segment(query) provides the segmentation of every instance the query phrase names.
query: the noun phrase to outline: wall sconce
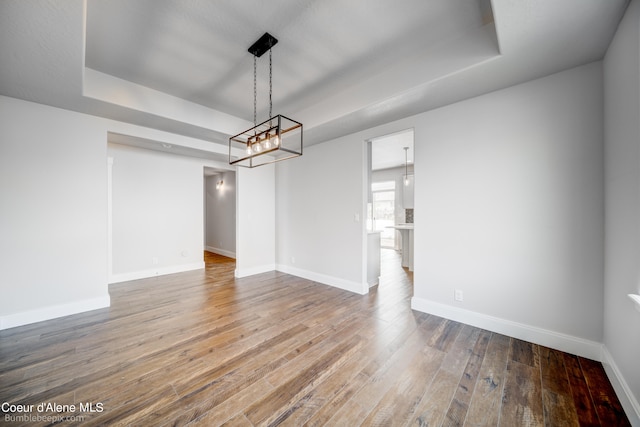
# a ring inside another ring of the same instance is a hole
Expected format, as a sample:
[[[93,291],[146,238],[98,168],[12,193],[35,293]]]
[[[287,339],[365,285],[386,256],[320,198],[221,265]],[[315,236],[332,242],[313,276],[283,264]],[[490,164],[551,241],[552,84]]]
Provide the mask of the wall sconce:
[[[640,311],[640,295],[636,294],[628,294],[629,298],[633,300],[636,306],[636,310]]]
[[[217,182],[216,185],[216,189],[220,189],[221,188],[223,184],[223,180],[221,180]]]

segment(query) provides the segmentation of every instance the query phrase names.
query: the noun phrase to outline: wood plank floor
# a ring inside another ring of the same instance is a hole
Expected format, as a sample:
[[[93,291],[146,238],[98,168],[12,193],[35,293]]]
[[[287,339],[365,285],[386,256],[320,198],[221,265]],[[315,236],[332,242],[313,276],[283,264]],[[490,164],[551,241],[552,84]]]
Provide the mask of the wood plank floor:
[[[409,302],[412,290],[410,273],[401,268],[395,251],[384,251],[382,283],[365,297],[274,271],[240,280],[233,277],[234,260],[207,253],[205,270],[111,285],[111,308],[41,323],[0,331],[0,403],[35,405],[31,412],[13,412],[5,406],[0,425],[262,426],[266,425],[307,426],[630,426],[600,363],[430,315],[412,311]],[[38,403],[62,405],[38,413]]]

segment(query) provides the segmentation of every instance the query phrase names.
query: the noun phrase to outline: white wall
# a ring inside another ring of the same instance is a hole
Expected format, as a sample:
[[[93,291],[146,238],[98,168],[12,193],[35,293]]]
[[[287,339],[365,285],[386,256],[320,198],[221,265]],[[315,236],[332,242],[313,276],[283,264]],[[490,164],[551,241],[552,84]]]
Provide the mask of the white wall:
[[[359,228],[353,224],[353,215],[364,202],[362,172],[357,165],[364,165],[364,140],[409,128],[415,128],[415,262],[413,307],[503,332],[546,345],[599,359],[603,332],[604,197],[603,146],[603,96],[601,63],[594,63],[310,147],[302,158],[278,165],[278,261],[295,274],[309,272],[358,282],[364,249],[359,249]],[[464,290],[465,301],[453,303],[455,288]]]
[[[640,292],[640,84],[640,1],[631,2],[604,59],[606,176],[606,249],[604,308],[604,342],[611,358],[605,362],[605,367],[616,372],[623,379],[620,385],[630,397],[629,401],[634,409],[625,408],[635,425],[640,425],[640,371],[638,363],[640,359],[640,312],[634,310],[632,301],[625,295]]]
[[[205,247],[209,251],[230,257],[235,258],[236,244],[236,180],[234,171],[229,171],[216,175],[210,176],[205,179],[205,226],[206,232]],[[216,188],[219,181],[224,182],[220,188]]]
[[[109,302],[107,283],[107,175],[106,132],[99,119],[41,105],[0,96],[0,291],[2,302],[0,306],[0,329],[106,306]]]
[[[236,227],[236,277],[242,277],[274,270],[275,266],[275,166],[271,164],[252,169],[238,168],[236,174],[237,191],[236,196],[236,210],[237,214]]]
[[[603,335],[602,316],[604,220],[603,169],[603,99],[601,62],[587,65],[439,109],[423,115],[416,128],[415,305],[488,326],[497,318],[515,322],[513,334],[522,334],[534,341],[554,338],[547,333],[537,338],[538,332],[546,331],[566,335],[557,343],[562,349],[597,358]],[[454,289],[464,290],[464,303],[453,302]]]
[[[6,97],[0,96],[0,268],[0,329],[12,327],[109,306],[109,232],[107,139],[110,132],[163,143],[202,149],[211,146],[210,142]],[[112,188],[115,221],[113,225],[115,251],[111,264],[120,274],[115,279],[142,277],[171,272],[202,265],[203,233],[203,166],[225,169],[228,165],[204,160],[188,159],[142,150],[127,149],[113,152],[112,179],[116,181]],[[238,239],[238,245],[247,248],[243,266],[246,272],[264,267],[264,257],[270,258],[270,267],[274,267],[274,212],[273,167],[270,181],[247,185],[239,205],[255,208],[253,201],[271,208],[266,228]],[[122,226],[133,232],[125,239],[142,251],[140,257],[122,245]],[[238,230],[248,230],[255,225],[247,223],[250,214],[236,218]],[[270,241],[270,251],[254,253],[253,247],[261,251],[266,245],[252,245],[256,241]],[[189,214],[180,207],[181,202],[191,206]],[[158,264],[152,262],[157,252]]]
[[[203,161],[191,158],[117,144],[108,144],[108,154],[113,160],[112,178],[113,272],[111,283],[162,274],[191,270],[204,267],[203,254]]]
[[[302,157],[282,162],[277,165],[277,261],[279,270],[360,293],[367,293],[366,273],[363,269],[363,254],[366,243],[365,227],[366,213],[364,206],[366,195],[364,186],[365,172],[364,167],[365,144],[363,139],[347,137],[306,148]],[[354,215],[360,216],[357,222]]]

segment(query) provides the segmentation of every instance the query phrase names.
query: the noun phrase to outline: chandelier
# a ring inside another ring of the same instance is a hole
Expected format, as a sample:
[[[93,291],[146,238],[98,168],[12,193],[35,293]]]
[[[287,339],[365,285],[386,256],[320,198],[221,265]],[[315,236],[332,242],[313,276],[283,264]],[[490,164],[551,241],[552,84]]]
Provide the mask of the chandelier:
[[[255,42],[248,50],[253,56],[254,70],[254,127],[229,138],[229,164],[251,168],[295,157],[301,156],[303,148],[302,139],[303,124],[282,115],[272,116],[272,47],[279,41],[266,32],[262,37]],[[257,124],[257,59],[268,51],[269,53],[269,119],[261,123]]]

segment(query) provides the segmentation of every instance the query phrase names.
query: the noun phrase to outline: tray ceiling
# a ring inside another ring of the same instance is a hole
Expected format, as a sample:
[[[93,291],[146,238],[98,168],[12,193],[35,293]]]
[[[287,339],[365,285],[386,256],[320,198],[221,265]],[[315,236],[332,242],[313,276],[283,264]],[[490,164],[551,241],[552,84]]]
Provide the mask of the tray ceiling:
[[[491,0],[402,0],[394,3],[387,0],[348,1],[332,0],[214,1],[148,0],[57,0],[41,1],[5,0],[0,3],[0,54],[9,60],[0,61],[0,94],[160,129],[182,135],[222,143],[231,134],[241,131],[253,120],[253,58],[246,49],[267,30],[279,40],[273,51],[274,112],[290,116],[305,123],[305,145],[316,143],[597,60],[602,59],[625,8],[628,0]],[[258,119],[267,117],[268,55],[258,59]]]

